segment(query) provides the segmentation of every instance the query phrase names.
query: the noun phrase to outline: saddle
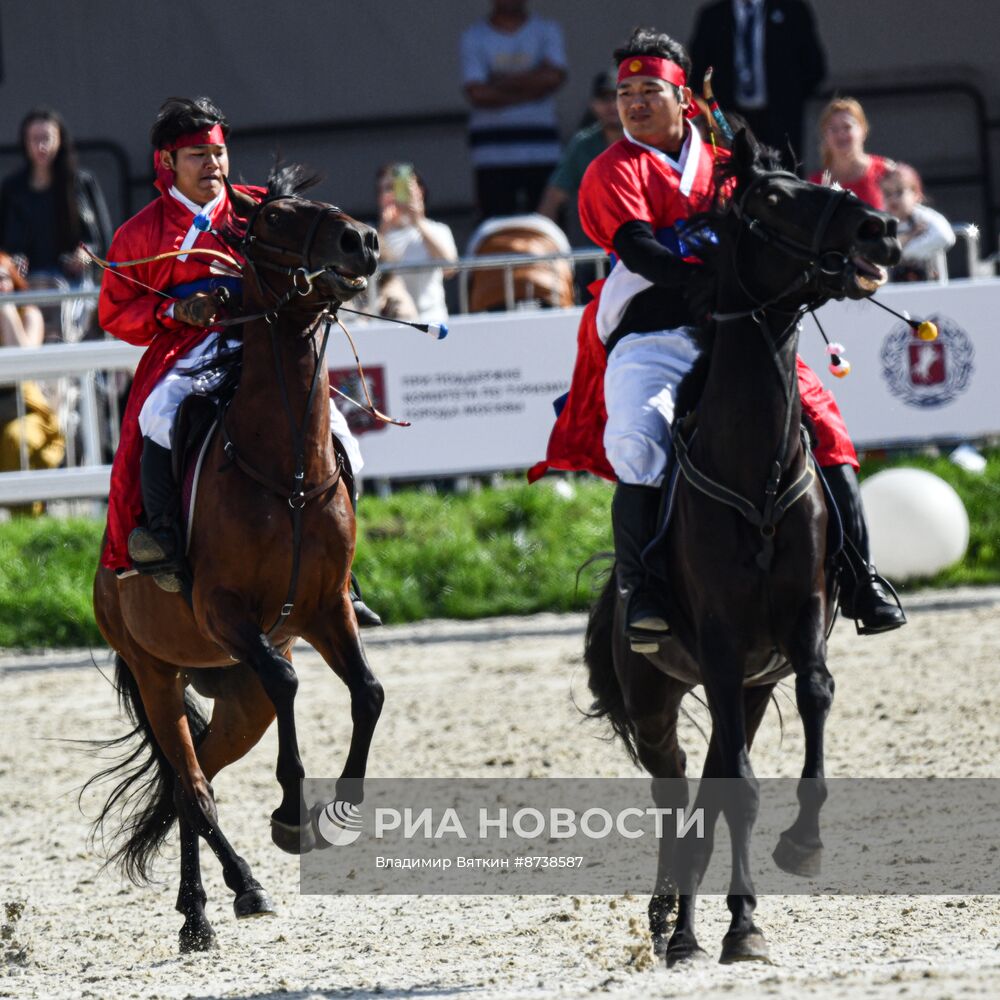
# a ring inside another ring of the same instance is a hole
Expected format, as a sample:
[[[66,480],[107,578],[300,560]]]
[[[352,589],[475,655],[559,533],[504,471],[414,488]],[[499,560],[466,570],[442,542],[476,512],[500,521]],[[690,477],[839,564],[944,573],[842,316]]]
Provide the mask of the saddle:
[[[198,478],[202,458],[217,425],[220,411],[218,401],[211,397],[191,393],[180,405],[174,429],[172,449],[172,464],[174,480],[178,485],[180,495],[179,516],[185,535],[185,551],[189,548]]]

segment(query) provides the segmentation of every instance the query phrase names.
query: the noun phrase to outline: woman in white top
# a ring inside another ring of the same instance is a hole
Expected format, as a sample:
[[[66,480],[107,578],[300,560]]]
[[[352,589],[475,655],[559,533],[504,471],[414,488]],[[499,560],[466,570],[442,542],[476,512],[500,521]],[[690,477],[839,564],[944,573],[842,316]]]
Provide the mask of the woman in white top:
[[[382,262],[391,270],[391,263],[419,263],[440,261],[443,265],[457,260],[457,248],[450,227],[443,223],[427,219],[425,209],[426,188],[421,177],[408,163],[392,163],[379,169],[376,180],[380,216],[378,228]],[[419,320],[423,322],[445,322],[448,317],[443,281],[455,271],[438,265],[425,270],[400,272],[399,276],[413,300]]]
[[[951,225],[943,215],[924,204],[924,194],[920,177],[915,168],[903,163],[898,163],[883,176],[881,184],[886,210],[898,219],[898,234],[902,248],[901,262],[892,272],[892,279],[898,281],[917,281],[938,280],[947,271],[943,255],[954,245],[956,238]]]

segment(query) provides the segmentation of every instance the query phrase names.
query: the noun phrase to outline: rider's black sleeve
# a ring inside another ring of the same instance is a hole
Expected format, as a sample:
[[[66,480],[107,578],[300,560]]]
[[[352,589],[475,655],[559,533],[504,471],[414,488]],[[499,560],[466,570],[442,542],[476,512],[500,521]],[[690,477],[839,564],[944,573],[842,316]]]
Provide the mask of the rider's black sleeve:
[[[676,288],[686,286],[698,265],[688,264],[670,252],[657,241],[649,223],[631,219],[618,228],[613,238],[615,252],[629,270],[640,275],[659,287]]]

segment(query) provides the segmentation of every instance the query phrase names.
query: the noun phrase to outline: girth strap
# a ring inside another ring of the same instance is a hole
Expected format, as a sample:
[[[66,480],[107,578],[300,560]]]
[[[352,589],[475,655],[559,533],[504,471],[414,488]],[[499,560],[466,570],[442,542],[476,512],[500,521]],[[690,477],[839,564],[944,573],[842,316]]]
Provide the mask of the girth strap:
[[[751,501],[701,472],[692,462],[684,436],[679,430],[674,437],[674,448],[679,466],[686,480],[696,489],[707,496],[733,508],[760,531],[763,540],[761,552],[757,556],[757,564],[764,572],[769,569],[773,558],[774,540],[777,524],[788,510],[807,493],[816,476],[813,458],[807,444],[805,448],[806,462],[802,473],[780,495],[776,492],[780,483],[781,470],[778,462],[765,488],[765,501],[763,509],[759,510]]]

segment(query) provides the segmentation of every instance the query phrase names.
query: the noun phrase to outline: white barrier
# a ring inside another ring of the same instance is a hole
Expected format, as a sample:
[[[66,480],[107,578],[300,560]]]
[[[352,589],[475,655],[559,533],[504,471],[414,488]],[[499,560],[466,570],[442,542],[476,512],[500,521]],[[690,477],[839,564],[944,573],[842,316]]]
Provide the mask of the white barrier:
[[[844,344],[853,371],[844,379],[837,379],[828,373],[824,345],[812,319],[806,317],[799,352],[834,392],[853,438],[860,447],[898,447],[914,443],[974,439],[1000,434],[1000,407],[997,403],[997,380],[1000,375],[1000,279],[954,280],[946,286],[919,283],[892,285],[878,292],[878,298],[898,311],[908,311],[914,318],[934,320],[941,332],[934,342],[919,341],[905,324],[867,302],[834,302],[817,313],[830,339]]]
[[[580,309],[514,312],[454,317],[449,338],[436,343],[415,330],[382,323],[351,323],[378,408],[413,425],[405,428],[376,424],[344,400],[340,404],[360,435],[367,478],[428,478],[526,468],[543,457],[554,418],[552,401],[569,387]],[[996,403],[996,378],[1000,371],[1000,335],[995,318],[1000,310],[1000,279],[983,279],[939,285],[893,285],[879,293],[880,300],[921,318],[932,317],[942,330],[938,340],[928,344],[912,338],[907,326],[868,303],[830,303],[819,314],[830,338],[844,342],[854,370],[844,381],[828,375],[822,340],[807,317],[801,342],[801,353],[835,392],[854,439],[862,448],[978,438],[1000,433],[1000,408]],[[142,350],[117,342],[91,342],[34,349],[0,349],[0,384],[35,377],[134,367]],[[0,474],[0,505],[63,497],[107,496],[108,466]],[[334,385],[357,400],[362,397],[350,351],[333,337],[328,355]]]
[[[376,425],[365,418],[357,427],[358,410],[341,401],[341,408],[359,434],[365,461],[364,476],[379,478],[431,477],[524,468],[543,458],[554,417],[551,401],[569,389],[580,309],[487,314],[452,318],[448,338],[435,343],[416,331],[384,323],[357,329],[357,339],[370,387],[375,387],[378,407],[396,419],[412,421],[410,428]],[[333,342],[328,357],[336,384],[355,399],[361,399],[350,359]]]

